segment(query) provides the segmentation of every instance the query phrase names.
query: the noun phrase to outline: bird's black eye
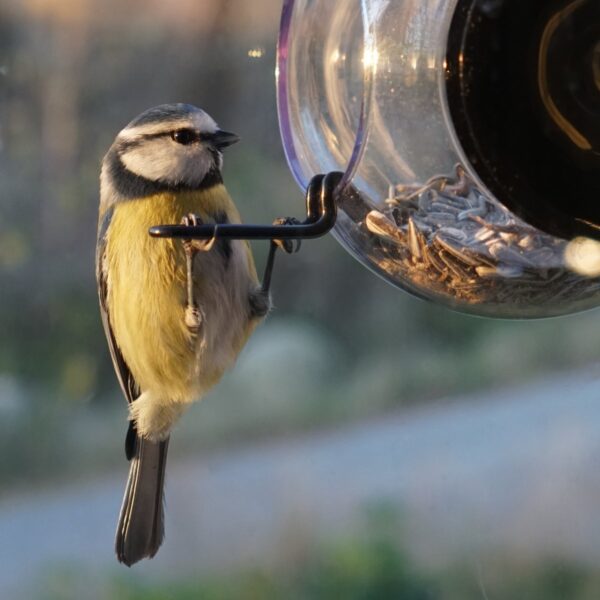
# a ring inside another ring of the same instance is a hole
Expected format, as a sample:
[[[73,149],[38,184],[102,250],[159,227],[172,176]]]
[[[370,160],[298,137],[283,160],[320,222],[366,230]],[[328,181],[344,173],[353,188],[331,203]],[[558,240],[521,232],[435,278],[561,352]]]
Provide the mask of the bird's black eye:
[[[190,129],[181,129],[171,133],[171,138],[176,142],[184,145],[188,145],[198,140],[198,135],[194,130]]]

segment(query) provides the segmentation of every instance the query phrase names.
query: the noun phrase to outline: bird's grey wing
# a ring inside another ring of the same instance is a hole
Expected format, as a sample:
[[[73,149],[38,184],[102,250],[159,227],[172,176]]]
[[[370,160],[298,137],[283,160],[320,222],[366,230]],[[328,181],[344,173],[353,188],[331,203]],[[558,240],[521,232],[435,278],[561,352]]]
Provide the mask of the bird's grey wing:
[[[104,266],[104,260],[106,245],[106,234],[112,215],[112,209],[109,209],[104,216],[99,227],[98,238],[96,253],[96,274],[101,316],[104,329],[107,339],[113,364],[121,387],[129,403],[133,402],[139,394],[139,389],[128,367],[116,342],[110,322],[110,317],[107,299],[107,275]]]
[[[104,261],[106,246],[106,233],[112,214],[112,209],[109,209],[100,223],[96,253],[96,274],[101,317],[115,371],[122,390],[129,404],[133,402],[139,395],[139,388],[117,344],[110,322],[110,316],[107,299],[107,276],[104,266]],[[125,443],[125,450],[128,461],[135,455],[137,435],[134,421],[130,421]]]

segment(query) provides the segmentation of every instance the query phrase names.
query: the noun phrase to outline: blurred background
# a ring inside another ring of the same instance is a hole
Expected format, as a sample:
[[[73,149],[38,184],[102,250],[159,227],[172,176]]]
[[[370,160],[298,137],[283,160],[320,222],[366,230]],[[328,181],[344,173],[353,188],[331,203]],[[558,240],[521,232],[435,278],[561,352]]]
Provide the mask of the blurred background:
[[[351,259],[330,237],[304,243],[300,254],[278,258],[273,289],[276,309],[247,345],[236,367],[204,401],[190,410],[172,438],[167,485],[167,540],[155,559],[128,570],[115,563],[113,535],[127,471],[123,450],[127,411],[112,369],[98,313],[94,274],[99,164],[116,133],[139,112],[158,103],[182,101],[202,106],[225,128],[243,137],[225,156],[225,180],[246,222],[270,222],[279,215],[303,215],[303,199],[287,168],[279,138],[274,85],[275,50],[280,0],[6,0],[0,6],[0,578],[0,594],[6,598],[342,598],[465,599],[474,598],[600,598],[600,439],[600,329],[598,312],[536,322],[491,321],[452,313],[394,290]],[[258,265],[264,264],[267,243],[254,244]]]

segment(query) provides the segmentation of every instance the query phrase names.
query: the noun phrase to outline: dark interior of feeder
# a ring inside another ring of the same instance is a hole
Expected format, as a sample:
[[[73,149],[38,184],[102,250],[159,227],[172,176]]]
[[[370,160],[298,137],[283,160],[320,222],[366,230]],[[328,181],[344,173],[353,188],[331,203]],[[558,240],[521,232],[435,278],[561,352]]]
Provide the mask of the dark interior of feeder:
[[[489,190],[511,210],[529,223],[548,233],[568,239],[578,234],[600,239],[600,2],[596,0],[459,0],[450,29],[447,50],[447,96],[451,117],[460,143],[469,161]]]

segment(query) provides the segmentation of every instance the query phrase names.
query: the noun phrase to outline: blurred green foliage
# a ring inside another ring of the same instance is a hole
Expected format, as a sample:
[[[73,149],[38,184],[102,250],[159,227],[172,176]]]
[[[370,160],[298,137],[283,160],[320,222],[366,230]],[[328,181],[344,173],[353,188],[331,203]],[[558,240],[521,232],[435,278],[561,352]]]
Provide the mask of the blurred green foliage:
[[[432,568],[417,564],[402,543],[402,526],[394,512],[384,506],[369,510],[361,532],[305,549],[303,553],[269,568],[229,572],[222,574],[146,580],[131,571],[124,575],[110,575],[90,580],[75,568],[58,569],[39,583],[38,600],[112,599],[125,600],[291,600],[386,600],[394,598],[405,600],[484,600],[495,598],[538,600],[596,600],[600,593],[600,572],[597,568],[549,559],[530,560],[508,555],[482,555],[476,565],[459,562],[450,567]]]

